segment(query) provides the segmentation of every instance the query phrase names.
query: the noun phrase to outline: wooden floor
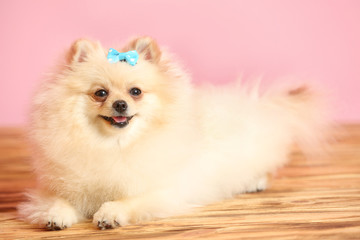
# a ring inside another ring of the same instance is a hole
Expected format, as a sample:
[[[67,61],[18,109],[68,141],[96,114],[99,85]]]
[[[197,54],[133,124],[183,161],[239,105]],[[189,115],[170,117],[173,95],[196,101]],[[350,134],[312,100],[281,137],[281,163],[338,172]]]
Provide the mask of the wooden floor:
[[[17,219],[16,205],[25,199],[22,194],[24,189],[34,186],[34,178],[31,174],[27,161],[29,157],[29,152],[26,148],[21,129],[0,128],[0,239],[153,239],[292,239],[360,239],[360,125],[347,125],[337,133],[338,142],[333,144],[329,155],[306,161],[300,154],[294,154],[290,163],[282,169],[271,180],[271,187],[264,192],[241,195],[234,199],[224,201],[205,207],[196,209],[190,214],[128,227],[112,230],[100,231],[93,226],[90,221],[76,225],[64,231],[46,231],[35,226],[29,225]]]

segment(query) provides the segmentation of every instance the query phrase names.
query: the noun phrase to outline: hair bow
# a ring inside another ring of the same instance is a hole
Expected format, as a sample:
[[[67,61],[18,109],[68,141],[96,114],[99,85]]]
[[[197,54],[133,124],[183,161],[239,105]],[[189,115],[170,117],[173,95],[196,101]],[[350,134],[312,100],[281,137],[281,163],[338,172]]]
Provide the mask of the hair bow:
[[[139,58],[139,55],[135,50],[123,53],[121,53],[116,50],[112,48],[110,48],[108,53],[107,58],[110,63],[115,63],[119,61],[125,61],[129,64],[133,66],[136,64]]]

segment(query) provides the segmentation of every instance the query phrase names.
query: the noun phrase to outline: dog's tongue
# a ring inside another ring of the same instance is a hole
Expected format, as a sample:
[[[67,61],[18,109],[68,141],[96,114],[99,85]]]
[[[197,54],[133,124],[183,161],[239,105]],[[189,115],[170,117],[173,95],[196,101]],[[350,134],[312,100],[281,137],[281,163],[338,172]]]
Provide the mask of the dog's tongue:
[[[115,122],[118,123],[124,122],[128,119],[126,117],[122,116],[114,116],[112,117]]]

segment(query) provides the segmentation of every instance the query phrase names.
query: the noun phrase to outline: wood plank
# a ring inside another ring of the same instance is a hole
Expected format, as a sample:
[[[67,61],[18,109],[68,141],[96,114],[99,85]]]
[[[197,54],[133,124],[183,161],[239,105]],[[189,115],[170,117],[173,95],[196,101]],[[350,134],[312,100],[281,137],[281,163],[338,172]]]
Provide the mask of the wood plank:
[[[334,134],[337,138],[337,142],[332,143],[329,154],[308,161],[300,153],[293,153],[291,162],[279,171],[270,181],[270,188],[263,192],[239,195],[235,199],[230,199],[207,206],[195,209],[189,214],[145,223],[113,230],[100,231],[92,225],[90,221],[76,225],[64,231],[47,231],[32,225],[25,223],[17,218],[16,205],[25,199],[22,193],[25,189],[35,185],[34,177],[31,173],[29,162],[30,153],[26,146],[23,128],[0,128],[0,239],[134,239],[261,239],[360,239],[360,125],[352,124],[338,129]]]

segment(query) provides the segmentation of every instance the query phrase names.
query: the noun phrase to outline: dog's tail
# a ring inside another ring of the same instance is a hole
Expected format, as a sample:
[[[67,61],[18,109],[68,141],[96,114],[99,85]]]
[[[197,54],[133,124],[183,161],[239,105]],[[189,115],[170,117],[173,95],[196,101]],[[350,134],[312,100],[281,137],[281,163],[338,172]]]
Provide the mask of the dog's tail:
[[[289,131],[293,134],[293,138],[297,144],[306,155],[320,154],[326,152],[327,146],[328,146],[330,133],[334,126],[329,109],[329,102],[323,93],[316,88],[305,85],[300,85],[299,87],[291,88],[287,88],[275,94],[269,93],[270,96],[277,106],[280,106],[281,110],[279,112],[285,124],[289,127]]]

